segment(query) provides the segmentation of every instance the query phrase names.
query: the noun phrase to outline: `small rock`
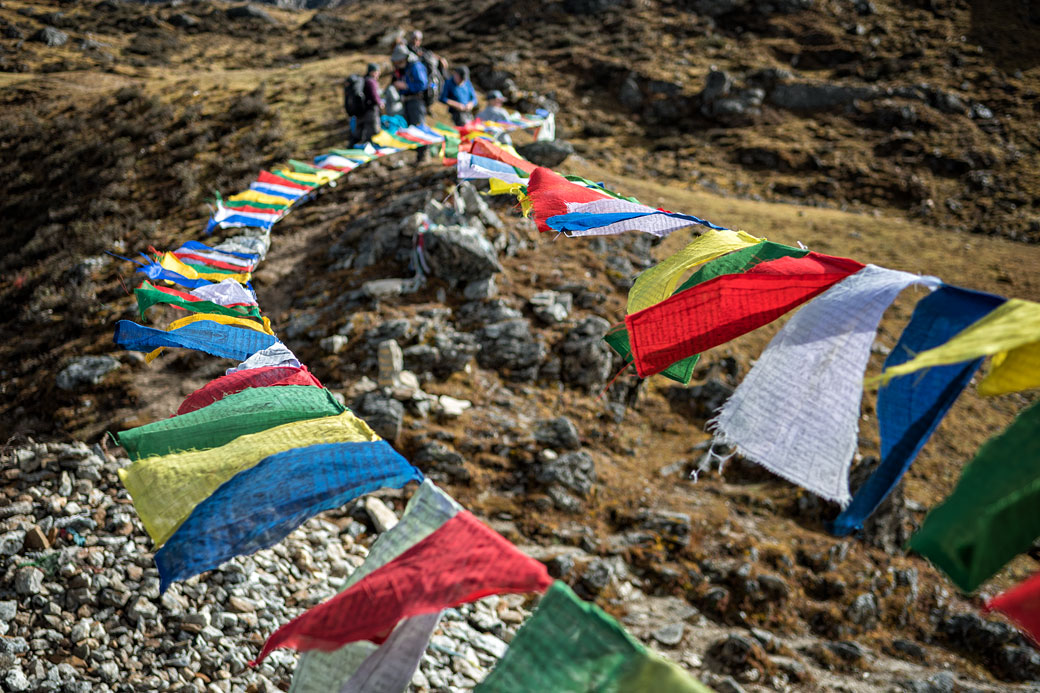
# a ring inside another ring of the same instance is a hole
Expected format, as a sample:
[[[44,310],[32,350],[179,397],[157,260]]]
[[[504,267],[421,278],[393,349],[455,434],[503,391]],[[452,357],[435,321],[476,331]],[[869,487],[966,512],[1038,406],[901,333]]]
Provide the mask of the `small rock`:
[[[458,399],[445,395],[441,395],[438,399],[438,414],[445,418],[457,418],[462,415],[465,411],[472,407],[472,403],[467,400]]]
[[[475,300],[493,298],[497,293],[497,286],[492,276],[468,282],[463,291],[463,296],[468,300]]]
[[[9,623],[14,620],[17,613],[17,602],[13,600],[6,601],[0,601],[0,623]]]
[[[383,299],[398,296],[404,293],[410,281],[406,279],[391,278],[368,281],[362,284],[361,289],[365,296],[374,299]]]
[[[226,10],[227,17],[233,19],[256,19],[273,24],[277,22],[265,11],[249,4],[230,8]]]
[[[396,440],[400,434],[404,413],[404,405],[391,397],[384,394],[380,390],[375,390],[362,395],[353,408],[369,425],[376,433],[386,440],[392,442]]]
[[[232,611],[239,613],[251,613],[256,611],[256,604],[251,600],[241,597],[233,596],[228,599],[228,605]]]
[[[337,354],[344,350],[348,344],[348,337],[336,334],[322,339],[319,343],[322,349],[328,353]]]
[[[34,525],[25,533],[24,545],[27,551],[42,551],[50,548],[50,543],[44,533],[39,526]]]
[[[683,637],[685,630],[685,625],[680,622],[677,623],[667,624],[657,629],[652,632],[652,637],[659,642],[667,646],[673,647],[679,644]]]
[[[14,585],[16,593],[23,596],[33,596],[39,594],[43,587],[43,583],[44,573],[36,567],[24,567],[16,570]]]
[[[404,367],[403,362],[403,355],[400,347],[395,340],[385,340],[378,345],[377,349],[379,370],[377,380],[380,387],[391,388],[397,384],[399,376]]]
[[[850,621],[857,625],[869,628],[876,623],[880,615],[879,606],[876,596],[871,593],[861,593],[853,602],[849,607],[846,614]]]
[[[365,509],[378,533],[382,533],[393,527],[398,523],[398,519],[395,513],[381,500],[373,496],[370,496],[365,499]]]
[[[51,26],[45,26],[32,36],[31,40],[43,43],[51,47],[59,47],[65,45],[69,39],[67,34]],[[72,389],[70,388],[62,388],[65,389]]]
[[[594,461],[588,453],[583,451],[579,451],[562,455],[558,459],[542,464],[537,474],[537,481],[546,484],[559,484],[586,497],[591,491],[592,487],[596,481],[596,474]]]
[[[718,693],[745,693],[745,691],[732,676],[727,676],[714,683],[714,690]]]
[[[14,668],[6,674],[4,678],[5,690],[16,693],[20,693],[24,691],[28,691],[30,687],[30,683],[23,671],[19,668]]]
[[[73,359],[58,375],[56,381],[57,386],[63,390],[73,390],[87,385],[99,383],[104,376],[120,367],[120,361],[112,356],[103,355],[99,356],[84,356]]]
[[[562,416],[552,419],[548,419],[539,421],[533,433],[535,440],[541,444],[555,449],[578,450],[581,446],[581,441],[577,428],[567,417]]]

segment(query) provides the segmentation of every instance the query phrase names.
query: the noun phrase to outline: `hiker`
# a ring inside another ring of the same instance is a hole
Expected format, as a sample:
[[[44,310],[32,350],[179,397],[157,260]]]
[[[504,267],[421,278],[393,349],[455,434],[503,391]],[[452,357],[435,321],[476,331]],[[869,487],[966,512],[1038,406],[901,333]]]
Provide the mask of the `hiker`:
[[[404,46],[397,45],[390,56],[394,66],[393,85],[401,96],[404,106],[404,116],[408,125],[421,127],[425,125],[427,91],[430,85],[427,71],[423,63],[419,60]],[[426,147],[418,148],[417,163],[425,159]]]
[[[477,97],[469,78],[469,69],[465,66],[457,66],[451,69],[451,78],[445,83],[440,95],[440,101],[448,106],[453,123],[457,126],[461,126],[473,119],[473,112],[477,105]]]
[[[510,122],[509,114],[504,107],[505,98],[501,91],[497,90],[492,90],[487,95],[488,101],[483,110],[478,113],[477,118],[483,121]],[[502,132],[497,135],[496,140],[505,144],[512,144],[511,138],[506,132]]]
[[[378,82],[380,75],[380,67],[374,63],[370,63],[367,67],[366,73],[359,90],[355,75],[348,80],[345,97],[345,104],[348,114],[355,116],[357,123],[356,132],[351,141],[351,146],[370,141],[373,136],[381,131],[380,114],[384,107]]]
[[[445,59],[437,55],[430,50],[422,46],[423,36],[422,31],[416,30],[410,34],[406,47],[426,66],[431,78],[443,76],[448,74],[448,64]]]

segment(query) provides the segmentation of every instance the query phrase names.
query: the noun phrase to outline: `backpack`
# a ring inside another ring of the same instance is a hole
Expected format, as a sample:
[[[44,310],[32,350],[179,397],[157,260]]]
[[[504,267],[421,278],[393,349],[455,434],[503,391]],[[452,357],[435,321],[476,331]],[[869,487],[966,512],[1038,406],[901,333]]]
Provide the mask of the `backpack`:
[[[423,95],[424,101],[427,107],[432,106],[437,100],[439,96],[441,84],[440,63],[438,57],[431,51],[427,49],[423,49],[418,57],[426,69],[428,80],[428,85]]]
[[[348,116],[359,116],[363,114],[367,106],[367,99],[364,93],[364,79],[360,76],[355,74],[347,78],[344,83],[344,106]]]

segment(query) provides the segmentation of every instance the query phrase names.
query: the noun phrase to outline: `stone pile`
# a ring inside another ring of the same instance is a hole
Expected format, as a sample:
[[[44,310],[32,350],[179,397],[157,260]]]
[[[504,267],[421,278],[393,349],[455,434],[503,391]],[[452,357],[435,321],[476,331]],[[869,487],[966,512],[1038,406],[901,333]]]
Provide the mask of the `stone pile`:
[[[0,465],[0,690],[13,692],[95,693],[145,691],[228,693],[273,693],[288,686],[298,656],[290,650],[277,650],[256,669],[246,666],[270,632],[331,595],[363,560],[377,533],[391,526],[405,504],[397,492],[358,501],[359,513],[349,506],[309,521],[274,548],[232,560],[219,569],[173,586],[161,596],[151,543],[115,473],[129,461],[83,444],[29,444],[6,449]],[[471,687],[488,673],[528,613],[520,596],[489,598],[446,613],[413,681],[414,691],[448,691]]]

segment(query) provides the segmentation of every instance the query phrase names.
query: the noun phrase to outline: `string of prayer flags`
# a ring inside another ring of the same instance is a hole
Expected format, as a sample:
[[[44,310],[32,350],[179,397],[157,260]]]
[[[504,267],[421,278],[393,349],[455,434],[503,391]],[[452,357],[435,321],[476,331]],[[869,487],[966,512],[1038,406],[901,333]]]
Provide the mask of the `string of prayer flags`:
[[[719,276],[744,272],[761,263],[783,257],[804,257],[809,251],[769,241],[764,241],[755,245],[744,247],[708,261],[704,264],[676,289],[675,294]],[[626,323],[622,322],[614,327],[604,336],[604,340],[619,354],[626,365],[633,361]],[[690,382],[700,354],[694,354],[670,365],[659,374],[685,385]]]
[[[868,382],[872,384],[888,382],[891,378],[934,366],[953,364],[993,355],[990,369],[978,386],[981,395],[998,395],[1040,387],[1040,303],[1013,298],[1007,301],[942,345],[918,354],[913,359],[886,370],[879,377]]]
[[[211,280],[194,277],[189,277],[175,271],[168,270],[158,263],[154,262],[151,262],[138,266],[135,272],[142,273],[153,282],[165,281],[181,285],[189,289],[194,289],[211,284]],[[185,266],[185,268],[191,270],[194,275],[194,270]]]
[[[342,589],[348,589],[376,570],[388,564],[410,548],[431,535],[462,510],[461,506],[429,480],[425,480],[408,502],[399,522],[377,538],[364,561],[347,579]],[[322,693],[339,690],[370,655],[377,651],[372,643],[360,641],[347,644],[332,652],[313,650],[301,654],[290,688],[290,693]]]
[[[848,474],[857,446],[862,393],[862,381],[881,317],[901,291],[916,283],[933,289],[941,284],[941,280],[869,265],[839,282],[802,308],[783,326],[709,426],[718,441],[735,446],[738,453],[778,475],[826,499],[845,505],[850,501]]]
[[[440,620],[442,612],[434,612],[405,619],[395,629],[388,639],[365,659],[355,672],[344,684],[338,693],[398,693],[406,690]]]
[[[227,250],[220,250],[216,247],[211,247],[198,241],[189,240],[182,243],[178,251],[190,252],[203,255],[209,254],[227,259],[236,259],[244,263],[254,265],[261,260],[260,256],[254,253],[247,253],[235,252]]]
[[[1040,445],[1040,400],[1022,411],[1007,429],[984,444],[970,463],[966,465],[952,494],[928,514],[918,532],[911,537],[909,547],[926,558],[948,575],[957,587],[969,594],[1018,554],[1028,549],[1040,534]]]
[[[326,389],[307,386],[291,385],[279,387],[249,388],[227,396],[203,408],[193,412],[168,418],[121,432],[116,438],[132,460],[190,450],[204,450],[219,447],[241,436],[292,422],[342,414],[346,409]]]
[[[279,219],[281,215],[261,212],[244,211],[240,209],[220,206],[210,219],[207,225],[206,232],[211,233],[213,228],[252,227],[264,229],[270,229]]]
[[[475,693],[528,693],[532,691],[552,691],[556,693],[620,693],[628,691],[666,691],[680,693],[711,693],[708,689],[681,670],[653,654],[611,617],[594,604],[580,600],[564,582],[555,581],[541,600],[536,611],[521,627],[508,649],[485,680],[476,686]]]
[[[830,531],[840,537],[862,529],[864,522],[879,506],[899,482],[921,449],[981,364],[982,358],[971,361],[930,368],[923,372],[896,377],[879,390],[876,409],[879,427],[881,460],[877,468],[857,490],[851,502],[831,524]],[[917,303],[910,320],[884,364],[885,369],[904,363],[919,353],[943,344],[966,327],[983,317],[1006,300],[1002,297],[947,285],[943,285]]]
[[[987,601],[984,608],[984,612],[998,611],[1005,615],[1030,637],[1034,644],[1040,646],[1040,572],[1012,588]]]
[[[662,371],[673,363],[729,341],[771,322],[790,310],[814,297],[839,281],[863,268],[862,264],[850,259],[812,253],[801,258],[783,257],[759,264],[745,273],[720,276],[676,294],[648,308],[626,316],[626,325],[638,374],[644,378]]]
[[[634,282],[629,292],[627,309],[627,313],[633,313],[656,304],[672,295],[683,276],[692,268],[710,261],[728,253],[761,243],[765,239],[759,239],[742,231],[716,230],[712,229],[702,234],[681,250],[673,254],[663,261],[641,273]]]
[[[324,443],[374,441],[379,439],[364,421],[347,411],[340,415],[289,423],[256,433],[241,436],[220,447],[206,450],[182,452],[158,457],[142,458],[119,470],[120,478],[131,496],[143,525],[157,546],[162,545],[187,518],[195,507],[236,474],[253,466],[270,455],[294,448]]]
[[[216,378],[186,397],[177,410],[177,415],[183,415],[206,407],[228,396],[250,388],[264,388],[284,386],[308,386],[321,389],[321,383],[304,367],[259,367],[235,372]]]
[[[333,509],[379,488],[400,488],[412,481],[422,482],[423,474],[383,440],[312,445],[279,452],[236,474],[196,507],[155,556],[163,592],[171,584],[215,568],[236,556],[249,554],[274,545],[302,524],[322,511]],[[266,388],[283,391],[291,388]]]
[[[212,320],[204,320],[170,331],[148,327],[126,320],[117,322],[114,338],[115,343],[130,351],[138,351],[154,354],[157,348],[174,347],[202,351],[211,355],[244,361],[254,354],[277,343],[275,338],[262,332],[221,324]]]
[[[346,643],[362,639],[381,644],[400,620],[449,608],[493,594],[543,592],[552,582],[544,565],[520,552],[514,545],[463,509],[430,535],[354,585],[282,626],[269,637],[257,658],[250,664],[255,666],[277,648],[290,647],[300,651],[316,649],[330,652]]]
[[[317,183],[307,182],[303,182],[290,178],[287,174],[267,171],[261,171],[256,181],[260,185],[273,188],[284,188],[286,192],[298,195],[307,193],[317,186]]]

